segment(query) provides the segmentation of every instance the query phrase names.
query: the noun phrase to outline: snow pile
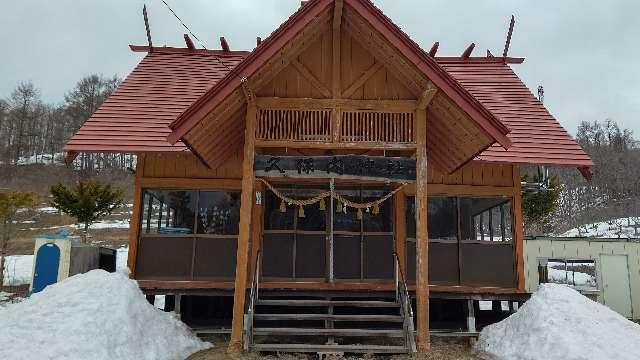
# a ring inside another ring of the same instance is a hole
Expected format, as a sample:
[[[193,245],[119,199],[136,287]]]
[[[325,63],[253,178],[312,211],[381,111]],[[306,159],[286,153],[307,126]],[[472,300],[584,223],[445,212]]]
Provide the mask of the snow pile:
[[[0,355],[0,359],[165,359],[184,359],[193,353],[210,346],[195,337],[185,325],[171,315],[156,309],[148,303],[136,284],[123,273],[110,273],[100,270],[94,270],[89,273],[73,276],[34,295],[20,303],[10,305],[0,311]]]
[[[580,227],[571,229],[557,236],[559,237],[582,237],[605,238],[630,238],[628,239],[640,238],[640,217],[630,217],[628,218],[619,218],[606,221],[582,225]]]
[[[33,264],[33,255],[14,255],[5,257],[5,264],[3,276],[4,276],[4,284],[10,286],[22,285],[31,283],[32,270]]]
[[[476,347],[477,352],[486,358],[500,360],[531,360],[536,359],[555,360],[601,359],[636,360],[640,351],[640,326],[630,321],[606,307],[590,300],[569,287],[556,284],[541,284],[537,292],[515,314],[500,322],[486,327],[481,331]]]

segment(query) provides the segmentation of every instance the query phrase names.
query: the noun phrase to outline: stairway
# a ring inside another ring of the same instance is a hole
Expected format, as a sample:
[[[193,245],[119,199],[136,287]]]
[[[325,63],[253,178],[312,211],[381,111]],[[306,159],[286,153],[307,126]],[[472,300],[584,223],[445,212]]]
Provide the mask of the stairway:
[[[400,304],[394,297],[383,297],[375,298],[358,296],[358,294],[347,294],[329,297],[319,293],[279,294],[265,294],[261,292],[256,302],[252,318],[248,317],[246,327],[251,334],[245,338],[249,350],[265,352],[282,352],[332,354],[359,353],[378,353],[395,354],[412,352],[413,335]]]

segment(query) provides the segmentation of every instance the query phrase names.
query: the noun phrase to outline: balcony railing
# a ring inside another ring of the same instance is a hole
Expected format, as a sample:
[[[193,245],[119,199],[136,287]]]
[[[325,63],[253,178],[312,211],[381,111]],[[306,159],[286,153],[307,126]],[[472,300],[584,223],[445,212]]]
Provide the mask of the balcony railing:
[[[410,148],[415,146],[414,114],[415,100],[362,100],[314,99],[257,98],[256,144],[260,146],[287,146],[324,147],[354,147]]]

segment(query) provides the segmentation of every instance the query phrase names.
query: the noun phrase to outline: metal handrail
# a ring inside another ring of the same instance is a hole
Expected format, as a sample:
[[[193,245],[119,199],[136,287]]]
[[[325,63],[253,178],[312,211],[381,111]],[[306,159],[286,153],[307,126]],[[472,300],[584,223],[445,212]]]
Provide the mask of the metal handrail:
[[[407,285],[401,269],[398,254],[394,252],[393,254],[395,262],[395,282],[396,300],[401,306],[403,314],[403,329],[405,333],[405,340],[412,354],[417,352],[414,333],[413,312],[411,304],[411,300]]]
[[[253,321],[255,310],[256,303],[258,299],[259,288],[260,270],[261,251],[259,250],[256,257],[256,260],[249,298],[249,302],[246,316],[244,349],[248,351],[250,346],[253,342]]]

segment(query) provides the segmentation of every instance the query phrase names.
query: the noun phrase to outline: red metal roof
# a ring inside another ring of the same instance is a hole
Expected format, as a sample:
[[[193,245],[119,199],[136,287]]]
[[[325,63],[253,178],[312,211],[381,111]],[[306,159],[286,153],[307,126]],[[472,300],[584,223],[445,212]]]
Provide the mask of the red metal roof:
[[[524,164],[566,165],[581,167],[590,167],[594,164],[589,157],[544,106],[530,91],[508,65],[503,62],[501,58],[489,58],[483,61],[465,61],[448,58],[437,58],[438,62],[478,100],[507,126],[512,130],[507,136],[512,140],[512,146],[507,150],[495,144],[480,154],[476,159],[491,162],[506,162]]]
[[[164,48],[153,48],[108,99],[66,144],[65,152],[173,152],[187,150],[181,141],[172,146],[166,139],[171,131],[168,126],[173,121],[245,57],[249,53],[242,51],[219,51]],[[145,47],[131,47],[135,51],[148,49]]]
[[[188,150],[181,142],[171,145],[166,139],[171,130],[168,126],[230,70],[219,61],[232,68],[246,56],[247,52],[225,52],[164,48],[154,48],[153,52],[147,55],[115,92],[66,145],[65,150],[71,152],[171,152]],[[435,60],[470,93],[500,120],[512,130],[508,135],[513,145],[505,151],[499,144],[495,144],[478,156],[477,160],[492,162],[531,164],[565,165],[581,167],[593,166],[591,159],[551,115],[501,58],[474,58],[464,59],[449,57]]]

